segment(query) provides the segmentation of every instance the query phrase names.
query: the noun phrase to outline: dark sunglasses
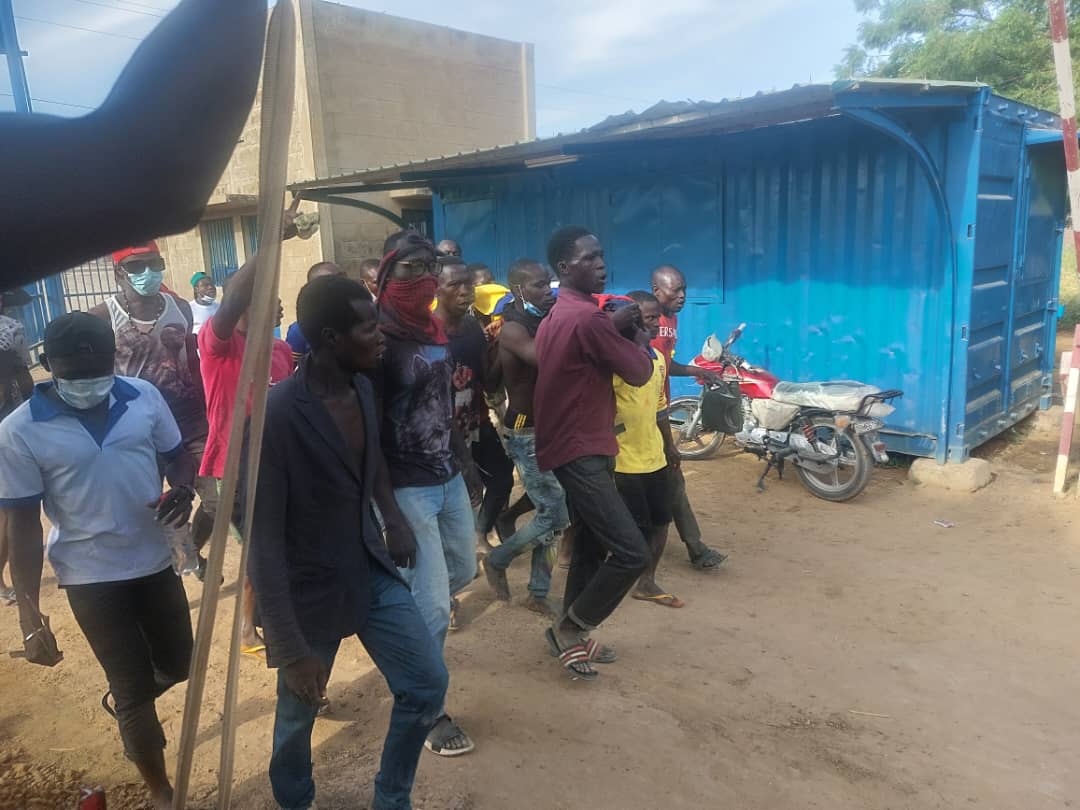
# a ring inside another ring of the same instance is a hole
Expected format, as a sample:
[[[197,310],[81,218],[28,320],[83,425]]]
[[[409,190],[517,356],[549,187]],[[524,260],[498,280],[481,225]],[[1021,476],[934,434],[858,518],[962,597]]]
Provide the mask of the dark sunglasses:
[[[121,263],[121,267],[128,275],[137,275],[149,270],[160,272],[164,272],[165,268],[165,262],[163,258],[155,258],[153,259],[138,259],[128,260]]]
[[[439,265],[436,260],[432,260],[410,259],[411,260],[398,261],[397,264],[407,269],[410,274],[418,276],[424,274],[434,274],[439,270]]]

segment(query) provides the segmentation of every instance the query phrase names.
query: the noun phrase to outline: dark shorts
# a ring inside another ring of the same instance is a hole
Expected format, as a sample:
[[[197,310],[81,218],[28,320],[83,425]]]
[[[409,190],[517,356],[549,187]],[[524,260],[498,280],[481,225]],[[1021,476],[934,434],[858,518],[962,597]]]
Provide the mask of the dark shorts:
[[[672,505],[674,489],[674,480],[669,466],[651,473],[638,474],[614,473],[615,485],[638,527],[644,529],[669,525],[672,521]]]

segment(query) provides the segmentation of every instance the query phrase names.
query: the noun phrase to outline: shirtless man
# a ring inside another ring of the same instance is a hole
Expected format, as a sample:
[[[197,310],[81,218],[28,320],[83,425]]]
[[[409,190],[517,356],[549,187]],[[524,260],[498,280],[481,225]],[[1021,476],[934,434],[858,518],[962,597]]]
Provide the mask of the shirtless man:
[[[509,601],[510,595],[506,571],[513,559],[528,550],[532,549],[532,564],[526,608],[555,618],[555,612],[548,602],[555,551],[555,536],[569,525],[565,494],[554,473],[550,471],[541,472],[537,465],[533,421],[533,397],[538,373],[534,338],[539,325],[555,302],[547,270],[533,259],[518,259],[509,269],[509,284],[515,300],[503,313],[504,322],[499,339],[500,362],[508,398],[508,407],[504,423],[505,445],[537,513],[526,525],[503,540],[484,560],[485,576],[500,600]]]

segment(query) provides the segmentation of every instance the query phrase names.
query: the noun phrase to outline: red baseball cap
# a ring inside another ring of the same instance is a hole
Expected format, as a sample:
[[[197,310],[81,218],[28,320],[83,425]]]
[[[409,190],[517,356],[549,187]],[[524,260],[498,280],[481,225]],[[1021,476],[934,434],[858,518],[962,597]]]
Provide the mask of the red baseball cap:
[[[150,241],[141,245],[134,246],[121,249],[112,253],[112,257],[116,265],[119,265],[122,261],[131,256],[135,255],[151,253],[160,253],[159,249],[155,241]]]

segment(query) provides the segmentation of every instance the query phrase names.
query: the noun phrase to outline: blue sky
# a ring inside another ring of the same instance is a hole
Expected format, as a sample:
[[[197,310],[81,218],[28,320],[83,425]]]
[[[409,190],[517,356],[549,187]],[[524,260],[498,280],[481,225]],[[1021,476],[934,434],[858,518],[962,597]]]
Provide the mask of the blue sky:
[[[343,0],[346,4],[535,44],[538,135],[577,130],[612,114],[643,109],[658,100],[708,99],[743,96],[811,81],[829,81],[845,46],[854,40],[859,19],[852,0],[504,0],[498,3],[471,0]],[[175,0],[15,0],[15,10],[32,93],[37,111],[75,116],[100,103],[138,42],[176,4]],[[0,109],[12,109],[7,71],[0,72]]]

